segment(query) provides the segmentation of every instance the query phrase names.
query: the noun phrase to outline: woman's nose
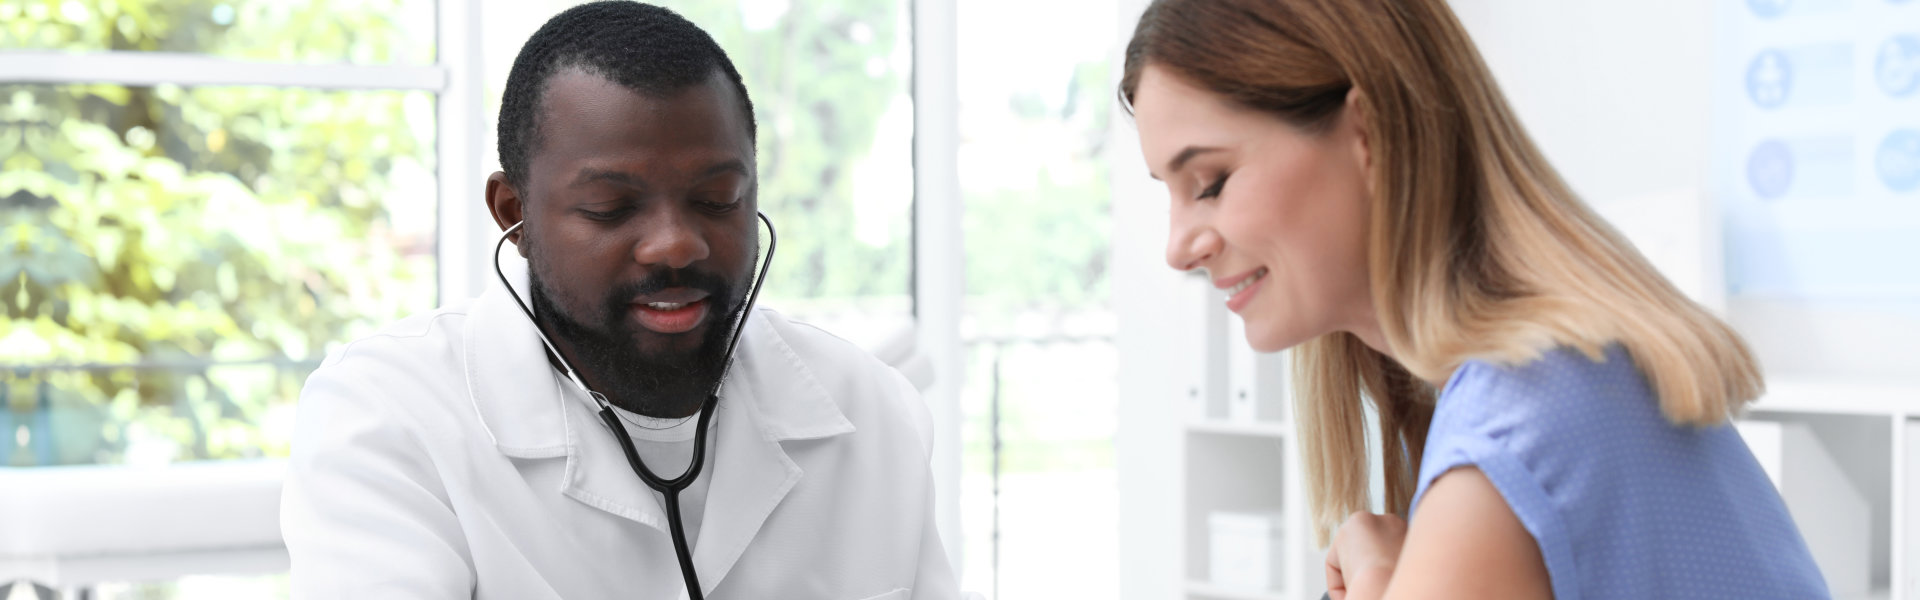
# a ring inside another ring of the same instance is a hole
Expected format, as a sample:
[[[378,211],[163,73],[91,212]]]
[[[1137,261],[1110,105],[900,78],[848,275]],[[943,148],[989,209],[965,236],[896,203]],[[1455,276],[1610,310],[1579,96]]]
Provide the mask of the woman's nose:
[[[1170,213],[1170,230],[1166,252],[1166,263],[1175,270],[1186,271],[1202,266],[1219,251],[1221,244],[1220,236],[1193,209],[1176,206]]]

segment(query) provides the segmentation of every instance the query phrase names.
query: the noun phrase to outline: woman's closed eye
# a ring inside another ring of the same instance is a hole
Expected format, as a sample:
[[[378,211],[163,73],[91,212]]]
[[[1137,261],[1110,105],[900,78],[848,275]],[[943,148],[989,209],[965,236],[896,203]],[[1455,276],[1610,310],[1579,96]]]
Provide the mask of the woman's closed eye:
[[[1211,184],[1199,192],[1195,197],[1196,200],[1203,200],[1218,197],[1222,191],[1229,175],[1223,174]]]

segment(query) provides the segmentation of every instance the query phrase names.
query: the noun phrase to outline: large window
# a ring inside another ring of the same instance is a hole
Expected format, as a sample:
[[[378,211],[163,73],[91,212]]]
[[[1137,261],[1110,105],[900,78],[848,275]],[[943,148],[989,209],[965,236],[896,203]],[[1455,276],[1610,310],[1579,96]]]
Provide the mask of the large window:
[[[291,404],[302,381],[328,350],[391,320],[435,305],[437,90],[354,86],[349,71],[336,88],[125,83],[108,74],[131,60],[187,73],[220,57],[287,61],[290,71],[312,61],[432,62],[432,29],[406,25],[423,2],[368,2],[349,7],[304,3],[125,2],[66,1],[0,3],[0,42],[10,61],[27,69],[58,59],[101,74],[71,73],[67,82],[0,82],[0,265],[0,290],[8,314],[0,334],[0,466],[167,462],[285,455]]]
[[[6,199],[4,293],[8,318],[0,337],[0,397],[6,400],[0,419],[0,465],[25,466],[242,458],[285,454],[288,412],[304,377],[331,347],[410,312],[432,307],[435,200],[433,96],[425,92],[337,92],[249,87],[0,85],[7,108],[0,196]]]
[[[446,144],[478,126],[446,115],[462,99],[453,84],[468,58],[440,51],[442,7],[431,0],[228,0],[0,0],[0,307],[0,469],[47,469],[82,465],[161,466],[173,463],[283,457],[288,452],[294,404],[304,380],[330,350],[404,316],[435,307],[447,291],[441,257],[449,255],[443,226],[449,182],[476,176],[472,166],[442,159]],[[204,558],[134,561],[68,582],[95,598],[283,597],[285,582],[267,548],[203,571]],[[0,597],[32,597],[32,592],[0,573]],[[9,495],[46,491],[14,488]]]
[[[965,539],[963,587],[996,599],[1118,597],[1117,511],[1113,437],[1117,422],[1117,360],[1108,262],[1111,225],[1105,140],[1116,113],[1111,78],[1115,6],[1112,2],[970,0],[958,4],[959,173],[965,213],[966,294],[961,329],[968,369],[960,398],[964,410],[961,503]]]

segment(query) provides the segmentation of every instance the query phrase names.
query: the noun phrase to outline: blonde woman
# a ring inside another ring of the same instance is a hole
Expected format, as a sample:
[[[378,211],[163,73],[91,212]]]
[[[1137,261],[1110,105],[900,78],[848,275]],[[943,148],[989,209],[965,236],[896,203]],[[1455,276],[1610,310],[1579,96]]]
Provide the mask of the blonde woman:
[[[1828,591],[1778,495],[1727,419],[1763,391],[1760,370],[1737,334],[1658,275],[1638,253],[1575,197],[1526,136],[1463,29],[1442,0],[1159,0],[1146,10],[1128,47],[1121,96],[1133,111],[1149,170],[1171,192],[1171,229],[1166,258],[1175,270],[1205,269],[1246,324],[1247,341],[1258,351],[1294,348],[1300,446],[1316,533],[1329,548],[1326,573],[1332,598],[1818,598]],[[1369,470],[1361,403],[1369,398],[1380,416],[1388,515],[1365,514]]]

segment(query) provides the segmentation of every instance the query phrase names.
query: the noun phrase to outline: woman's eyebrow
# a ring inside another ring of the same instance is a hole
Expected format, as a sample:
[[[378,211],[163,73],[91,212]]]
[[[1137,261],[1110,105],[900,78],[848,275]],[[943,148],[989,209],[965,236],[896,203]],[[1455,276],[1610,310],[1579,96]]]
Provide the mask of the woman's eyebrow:
[[[1216,152],[1225,150],[1219,147],[1199,146],[1187,146],[1168,161],[1165,172],[1170,174],[1177,172],[1183,168],[1187,162],[1199,155]],[[1160,175],[1150,172],[1150,176],[1157,180],[1161,179]]]

